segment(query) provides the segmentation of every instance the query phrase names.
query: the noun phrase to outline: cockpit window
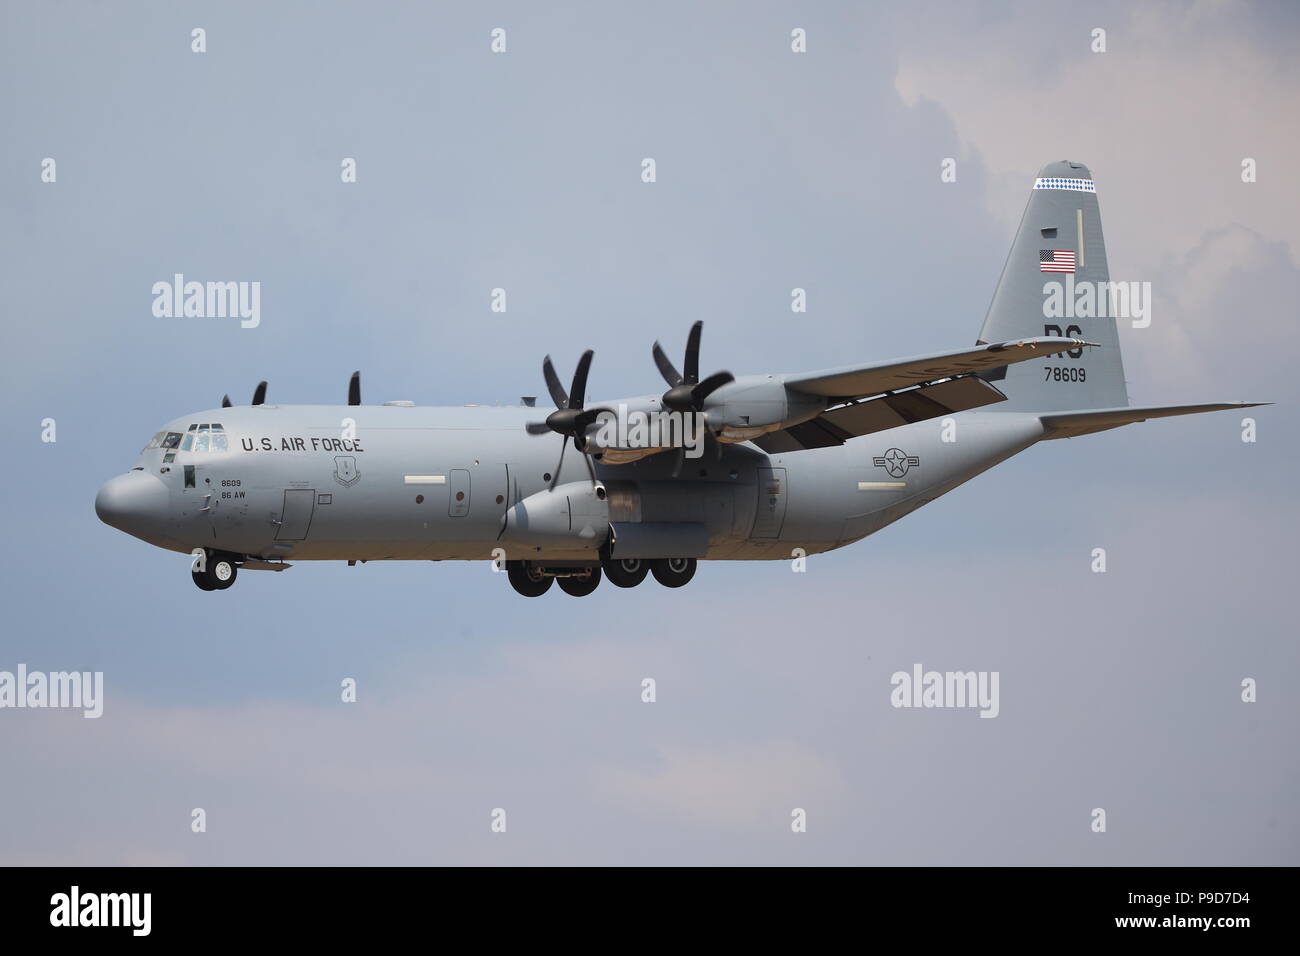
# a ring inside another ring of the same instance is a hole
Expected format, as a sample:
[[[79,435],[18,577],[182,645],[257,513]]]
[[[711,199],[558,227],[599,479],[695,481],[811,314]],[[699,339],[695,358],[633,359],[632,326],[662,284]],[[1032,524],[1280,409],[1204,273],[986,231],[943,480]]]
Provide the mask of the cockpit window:
[[[166,434],[166,431],[160,431],[153,436],[148,444],[146,445],[144,450],[149,450],[159,448]]]
[[[223,452],[228,450],[228,444],[227,437],[220,423],[203,423],[190,426],[180,444],[180,450],[197,452],[218,451]]]
[[[182,437],[181,433],[175,432],[166,432],[161,442],[160,447],[165,450],[174,450],[179,446]]]

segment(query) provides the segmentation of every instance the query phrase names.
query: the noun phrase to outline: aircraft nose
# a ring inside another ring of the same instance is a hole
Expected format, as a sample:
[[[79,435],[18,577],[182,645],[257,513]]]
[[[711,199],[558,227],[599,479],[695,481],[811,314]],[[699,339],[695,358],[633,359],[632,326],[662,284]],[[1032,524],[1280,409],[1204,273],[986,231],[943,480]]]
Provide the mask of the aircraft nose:
[[[112,478],[99,488],[95,501],[95,510],[101,521],[117,529],[133,534],[147,529],[164,517],[169,498],[168,489],[158,478],[142,471],[134,471]]]

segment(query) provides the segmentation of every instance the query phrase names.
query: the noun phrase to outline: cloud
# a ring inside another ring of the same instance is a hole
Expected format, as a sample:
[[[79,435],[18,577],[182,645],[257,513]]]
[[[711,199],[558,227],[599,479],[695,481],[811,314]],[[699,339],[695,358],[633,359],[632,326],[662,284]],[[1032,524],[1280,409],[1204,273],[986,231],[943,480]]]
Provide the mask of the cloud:
[[[1135,330],[1121,322],[1128,376],[1140,384],[1131,394],[1132,403],[1192,400],[1285,400],[1300,396],[1293,379],[1291,350],[1282,346],[1296,339],[1296,303],[1300,301],[1300,272],[1287,241],[1267,239],[1256,231],[1236,224],[1209,230],[1184,255],[1164,263],[1152,276],[1154,306],[1150,328]],[[1211,387],[1216,393],[1195,396]]]
[[[988,17],[982,8],[945,8],[946,29],[934,30],[924,7],[911,9],[899,24],[900,48],[895,87],[909,105],[932,100],[951,116],[962,145],[978,154],[989,172],[988,209],[1010,229],[1017,224],[1033,174],[1044,164],[1059,159],[1082,161],[1092,168],[1102,206],[1113,277],[1149,275],[1164,256],[1182,256],[1208,231],[1239,221],[1266,237],[1292,242],[1294,224],[1300,216],[1300,194],[1291,185],[1290,166],[1300,147],[1300,128],[1279,118],[1292,115],[1300,95],[1300,65],[1284,45],[1261,45],[1258,34],[1270,9],[1242,1],[1219,3],[1164,2],[1092,8],[1086,20],[1072,7],[1017,2]],[[1240,182],[1242,158],[1256,158],[1261,176],[1255,185]],[[1107,29],[1108,52],[1092,53],[1090,46],[1093,27]]]

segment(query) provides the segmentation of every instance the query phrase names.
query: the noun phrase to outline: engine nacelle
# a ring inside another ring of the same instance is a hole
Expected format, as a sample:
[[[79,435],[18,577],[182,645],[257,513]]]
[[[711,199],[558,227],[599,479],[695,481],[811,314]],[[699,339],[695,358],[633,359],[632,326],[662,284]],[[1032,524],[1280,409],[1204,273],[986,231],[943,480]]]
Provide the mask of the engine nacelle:
[[[507,512],[506,525],[501,538],[503,542],[532,547],[556,548],[565,550],[598,551],[609,536],[609,509],[606,490],[603,484],[580,481],[558,485],[553,489],[538,492],[522,500]]]

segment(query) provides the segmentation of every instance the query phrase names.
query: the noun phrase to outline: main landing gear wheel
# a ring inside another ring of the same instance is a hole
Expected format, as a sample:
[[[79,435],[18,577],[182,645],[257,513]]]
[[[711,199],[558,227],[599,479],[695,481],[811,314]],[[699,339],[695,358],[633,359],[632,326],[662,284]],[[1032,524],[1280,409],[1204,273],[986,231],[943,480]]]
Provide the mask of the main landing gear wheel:
[[[695,573],[697,565],[696,559],[690,558],[671,558],[654,560],[651,565],[651,570],[656,580],[663,586],[673,588],[681,587],[690,582]]]
[[[600,567],[593,567],[587,573],[557,578],[559,586],[565,593],[575,597],[583,597],[592,593],[597,587],[601,581],[602,573]]]
[[[507,572],[510,583],[519,594],[528,597],[538,597],[545,593],[550,588],[555,578],[543,574],[534,566],[528,562],[517,560],[507,561]]]
[[[237,565],[235,560],[231,555],[209,554],[205,560],[205,569],[201,571],[192,571],[192,579],[199,588],[206,591],[223,590],[233,585],[237,575]]]
[[[601,561],[605,577],[614,585],[621,588],[630,588],[639,585],[646,577],[650,570],[650,562],[640,559],[614,559]]]

